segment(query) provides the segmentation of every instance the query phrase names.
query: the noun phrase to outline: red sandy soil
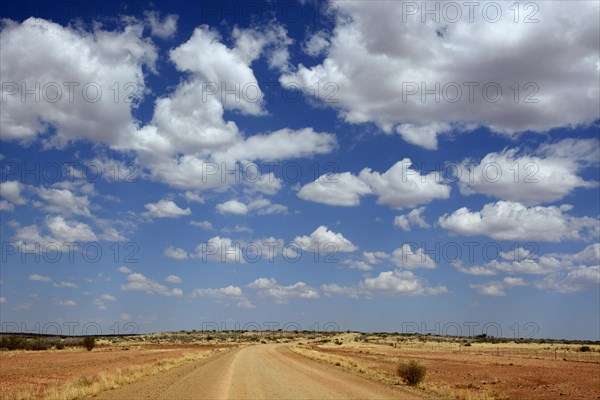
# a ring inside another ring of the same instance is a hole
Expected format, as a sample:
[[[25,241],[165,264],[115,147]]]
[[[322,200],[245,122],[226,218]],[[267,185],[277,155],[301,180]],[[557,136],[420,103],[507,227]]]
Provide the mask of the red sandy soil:
[[[119,369],[124,370],[130,367],[146,364],[152,364],[160,360],[177,358],[186,353],[210,350],[222,346],[208,345],[133,345],[128,347],[118,346],[96,347],[91,353],[84,349],[71,349],[39,351],[0,352],[0,399],[11,398],[21,391],[34,388],[38,394],[50,387],[63,384],[67,381],[81,377],[92,377],[101,372],[110,373]]]
[[[313,349],[329,353],[354,358],[363,362],[394,374],[400,360],[417,360],[427,367],[427,381],[433,385],[446,386],[455,389],[468,388],[475,392],[494,394],[495,398],[512,399],[600,399],[600,356],[597,362],[584,362],[528,358],[510,355],[497,355],[468,352],[448,352],[431,350],[423,351],[409,349],[357,348],[322,348],[316,347]]]

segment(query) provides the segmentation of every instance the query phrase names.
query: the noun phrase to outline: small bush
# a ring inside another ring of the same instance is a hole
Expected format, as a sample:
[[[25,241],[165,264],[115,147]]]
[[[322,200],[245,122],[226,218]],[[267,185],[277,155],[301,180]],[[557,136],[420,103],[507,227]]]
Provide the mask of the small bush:
[[[579,348],[580,353],[581,352],[587,352],[591,351],[591,350],[590,346],[584,345]]]
[[[91,336],[87,336],[83,339],[82,344],[88,351],[91,351],[95,346],[95,338]]]
[[[25,348],[28,350],[38,351],[50,349],[52,345],[48,342],[48,341],[37,338],[39,339],[35,339],[28,342]]]
[[[0,347],[5,348],[9,349],[7,350],[12,350],[23,349],[25,345],[23,338],[20,337],[16,335],[9,335],[11,336],[1,338],[1,342]]]
[[[401,363],[398,367],[398,375],[404,379],[405,383],[411,386],[415,386],[419,384],[425,378],[426,372],[426,367],[413,360],[406,363]]]

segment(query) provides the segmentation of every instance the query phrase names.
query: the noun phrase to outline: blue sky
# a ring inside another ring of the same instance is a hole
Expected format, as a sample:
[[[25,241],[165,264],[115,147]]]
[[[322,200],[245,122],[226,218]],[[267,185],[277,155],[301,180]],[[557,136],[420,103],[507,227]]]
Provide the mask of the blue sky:
[[[161,3],[63,3],[8,2],[2,5],[1,62],[2,82],[0,207],[2,244],[1,321],[3,330],[69,331],[142,332],[210,327],[246,328],[329,329],[464,334],[484,332],[507,337],[600,338],[599,103],[599,5],[595,2],[485,3],[473,8],[430,1],[425,11],[419,2],[183,2]]]

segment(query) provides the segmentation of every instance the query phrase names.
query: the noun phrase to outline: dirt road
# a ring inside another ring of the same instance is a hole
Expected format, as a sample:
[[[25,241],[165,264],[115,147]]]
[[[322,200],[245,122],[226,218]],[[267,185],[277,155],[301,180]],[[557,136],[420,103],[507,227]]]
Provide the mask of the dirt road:
[[[132,399],[297,399],[402,399],[422,398],[418,394],[401,387],[389,387],[366,379],[334,367],[311,360],[294,353],[285,345],[268,344],[241,348],[200,361],[187,364],[153,376],[133,384],[105,392],[94,398],[99,400]]]

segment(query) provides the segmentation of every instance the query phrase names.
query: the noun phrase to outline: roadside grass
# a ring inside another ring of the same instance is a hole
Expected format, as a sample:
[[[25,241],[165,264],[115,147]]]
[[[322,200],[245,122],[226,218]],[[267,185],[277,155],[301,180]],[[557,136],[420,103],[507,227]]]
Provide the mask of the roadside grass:
[[[45,392],[40,393],[39,387],[21,391],[15,395],[15,400],[27,400],[41,398],[48,400],[70,400],[92,396],[107,390],[113,389],[128,384],[133,383],[155,374],[166,371],[189,362],[200,360],[229,349],[213,349],[211,350],[190,353],[186,353],[182,356],[177,358],[161,360],[153,363],[135,366],[124,369],[119,369],[109,372],[101,372],[93,376],[82,376],[68,381],[61,385],[48,388]]]
[[[395,369],[388,371],[380,368],[376,362],[369,362],[370,355],[374,359],[380,360],[384,358],[383,354],[379,353],[370,354],[366,352],[362,354],[366,359],[358,359],[354,357],[328,353],[319,350],[319,346],[315,346],[308,344],[299,344],[291,347],[291,350],[300,355],[338,367],[354,373],[358,373],[367,378],[388,385],[401,385],[408,390],[416,391],[414,393],[428,394],[434,397],[439,397],[447,399],[468,400],[505,400],[506,397],[488,389],[479,387],[466,385],[463,387],[454,387],[444,384],[435,383],[424,381],[413,387],[406,385],[402,378],[397,375]],[[385,348],[384,345],[372,344],[368,347],[375,348]],[[389,363],[397,364],[397,358],[391,357]],[[332,348],[337,345],[331,345],[328,341],[322,346]],[[347,347],[357,348],[348,343]]]

